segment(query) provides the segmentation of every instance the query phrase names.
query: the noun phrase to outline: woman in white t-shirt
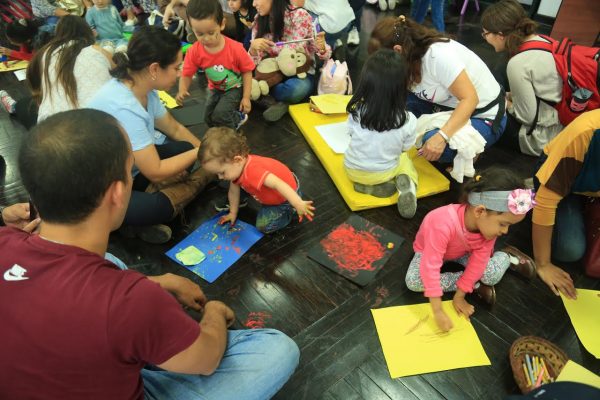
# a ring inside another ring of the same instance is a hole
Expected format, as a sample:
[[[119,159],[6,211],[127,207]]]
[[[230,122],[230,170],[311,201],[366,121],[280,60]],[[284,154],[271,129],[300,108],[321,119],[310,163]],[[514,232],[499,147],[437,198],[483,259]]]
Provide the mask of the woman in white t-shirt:
[[[84,107],[105,82],[110,80],[111,56],[96,45],[93,32],[85,20],[77,16],[66,16],[61,18],[56,28],[56,33],[54,38],[37,52],[28,67],[27,76],[34,98],[39,105],[38,122],[56,113]]]
[[[452,111],[448,120],[440,127],[426,132],[423,138],[422,155],[430,161],[451,163],[457,152],[448,147],[449,139],[470,120],[471,124],[486,141],[486,148],[496,142],[503,133],[506,123],[504,92],[484,62],[473,52],[461,44],[446,37],[441,33],[423,26],[402,15],[398,17],[385,17],[376,24],[369,42],[369,53],[383,47],[390,48],[404,55],[409,65],[409,85],[408,108],[417,117],[439,111]]]
[[[482,15],[482,36],[498,52],[507,51],[511,57],[507,66],[507,74],[510,91],[508,98],[509,127],[516,125],[516,129],[507,129],[514,147],[518,146],[521,152],[531,155],[540,156],[545,145],[564,129],[559,120],[557,111],[551,104],[561,102],[563,81],[557,70],[553,55],[547,51],[533,49],[519,53],[518,49],[524,42],[535,41],[549,42],[536,34],[537,24],[529,18],[521,5],[515,0],[503,0],[488,7]]]

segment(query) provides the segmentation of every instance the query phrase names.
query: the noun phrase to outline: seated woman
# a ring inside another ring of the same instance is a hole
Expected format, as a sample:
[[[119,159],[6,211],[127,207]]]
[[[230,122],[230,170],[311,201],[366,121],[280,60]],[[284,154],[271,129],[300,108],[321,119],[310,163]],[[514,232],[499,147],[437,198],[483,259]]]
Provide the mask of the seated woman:
[[[469,122],[478,131],[486,142],[486,148],[495,143],[503,133],[506,123],[504,92],[484,62],[473,52],[461,44],[432,29],[427,28],[401,15],[397,17],[387,17],[379,20],[372,33],[368,47],[370,54],[381,47],[393,49],[403,54],[409,65],[409,85],[408,110],[418,117],[438,111],[452,111],[444,123],[440,122],[438,127],[424,133],[422,154],[427,160],[451,163],[457,152],[449,148],[448,142],[452,136]]]
[[[283,47],[274,42],[284,42],[304,39],[308,40],[295,43],[285,44],[290,48],[302,50],[311,62],[315,62],[315,53],[321,60],[327,60],[331,54],[331,48],[325,43],[324,32],[319,33],[315,38],[311,15],[304,9],[291,6],[290,0],[254,0],[254,5],[257,11],[257,15],[252,30],[252,39],[249,52],[256,65],[264,58],[276,57]],[[277,102],[269,107],[263,114],[264,118],[268,121],[277,121],[287,113],[288,105],[303,102],[311,93],[315,84],[315,70],[314,65],[308,72],[307,77],[303,79],[291,77],[273,87],[270,92]]]
[[[110,56],[95,45],[95,39],[92,31],[83,18],[75,16],[66,16],[61,18],[56,28],[55,37],[45,46],[36,53],[28,67],[27,78],[35,100],[39,105],[38,122],[58,112],[85,107],[89,101],[105,82],[111,78],[109,72],[111,65]]]
[[[545,147],[543,156],[546,160],[536,174],[540,184],[536,198],[537,203],[533,211],[532,230],[533,249],[538,275],[557,296],[560,292],[571,298],[575,298],[576,294],[573,282],[568,273],[552,263],[552,259],[562,262],[574,262],[580,260],[584,255],[588,246],[599,246],[597,234],[594,243],[586,243],[585,227],[586,223],[583,213],[583,206],[586,199],[600,197],[600,129],[600,108],[583,114],[571,123]],[[599,278],[598,261],[593,260],[595,267],[585,265],[588,274]],[[600,210],[599,202],[595,201],[592,206],[596,215]]]
[[[548,103],[557,103],[561,101],[563,83],[551,53],[541,50],[532,50],[519,53],[518,49],[524,42],[545,40],[536,34],[537,24],[529,18],[521,5],[515,0],[503,0],[488,7],[482,14],[483,37],[498,52],[507,51],[511,57],[507,65],[507,75],[510,91],[507,95],[509,119],[507,134],[511,136],[504,139],[511,141],[511,147],[518,147],[522,153],[533,155],[540,155],[545,145],[564,128],[559,121],[556,109]]]
[[[121,231],[151,243],[164,243],[171,238],[171,229],[163,224],[174,218],[204,187],[213,178],[201,168],[188,174],[196,159],[200,142],[189,130],[175,120],[160,101],[157,90],[169,90],[177,81],[182,60],[179,40],[166,30],[156,27],[143,27],[131,37],[127,53],[115,53],[114,60],[116,67],[110,72],[114,79],[109,80],[90,102],[89,107],[104,111],[112,115],[120,122],[130,141],[135,161],[133,169],[133,191],[123,224],[128,227]]]

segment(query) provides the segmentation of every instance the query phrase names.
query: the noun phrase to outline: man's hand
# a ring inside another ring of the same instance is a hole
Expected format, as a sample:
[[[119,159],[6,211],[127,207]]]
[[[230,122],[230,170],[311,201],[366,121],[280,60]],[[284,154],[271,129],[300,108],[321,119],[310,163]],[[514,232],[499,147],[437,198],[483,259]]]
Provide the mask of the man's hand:
[[[169,273],[164,275],[156,277],[149,277],[150,279],[159,283],[161,287],[174,295],[180,304],[193,309],[197,311],[201,311],[207,302],[207,299],[205,295],[197,284],[187,278]]]
[[[36,229],[40,222],[40,218],[37,218],[30,222],[30,214],[29,203],[18,203],[11,206],[6,207],[2,212],[2,219],[6,226],[16,227],[17,228],[30,233]]]
[[[568,273],[551,263],[548,263],[544,265],[537,264],[537,273],[541,280],[558,296],[562,292],[567,297],[571,299],[576,299],[577,294],[572,279]]]
[[[232,309],[220,301],[209,301],[205,306],[204,315],[208,315],[212,313],[216,313],[221,315],[225,320],[227,328],[229,327],[234,323],[235,319],[235,315]]]

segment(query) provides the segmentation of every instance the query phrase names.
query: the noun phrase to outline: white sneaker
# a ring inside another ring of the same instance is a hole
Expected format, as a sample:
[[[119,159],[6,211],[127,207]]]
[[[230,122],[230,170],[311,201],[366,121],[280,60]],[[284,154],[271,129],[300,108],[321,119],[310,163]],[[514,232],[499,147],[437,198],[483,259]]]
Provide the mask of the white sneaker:
[[[388,6],[389,10],[394,10],[396,6],[397,1],[395,0],[388,0]]]
[[[395,181],[397,190],[399,191],[399,196],[397,202],[397,207],[401,217],[409,219],[414,217],[417,208],[416,187],[412,179],[410,179],[405,173],[397,176]]]
[[[128,27],[134,26],[137,22],[137,18],[133,18],[135,19],[130,19],[126,20],[124,24],[126,25],[124,26],[130,26]]]
[[[356,27],[353,27],[351,31],[348,33],[348,37],[347,41],[348,45],[352,45],[355,46],[359,44],[360,42],[360,37]]]
[[[379,0],[378,3],[379,7],[381,11],[386,11],[387,9],[387,1],[385,0]]]
[[[334,44],[334,49],[337,48],[342,47],[343,45],[343,43],[341,39],[337,39],[335,43]]]

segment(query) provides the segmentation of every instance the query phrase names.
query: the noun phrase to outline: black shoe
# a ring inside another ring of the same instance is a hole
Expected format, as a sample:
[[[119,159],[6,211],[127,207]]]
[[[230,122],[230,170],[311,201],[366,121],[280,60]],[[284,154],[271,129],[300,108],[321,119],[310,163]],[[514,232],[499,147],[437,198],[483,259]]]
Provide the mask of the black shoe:
[[[230,207],[229,203],[226,201],[222,201],[224,202],[214,203],[214,207],[216,211],[221,212],[225,211],[229,211]],[[239,208],[247,207],[248,203],[248,202],[247,198],[240,198]]]

